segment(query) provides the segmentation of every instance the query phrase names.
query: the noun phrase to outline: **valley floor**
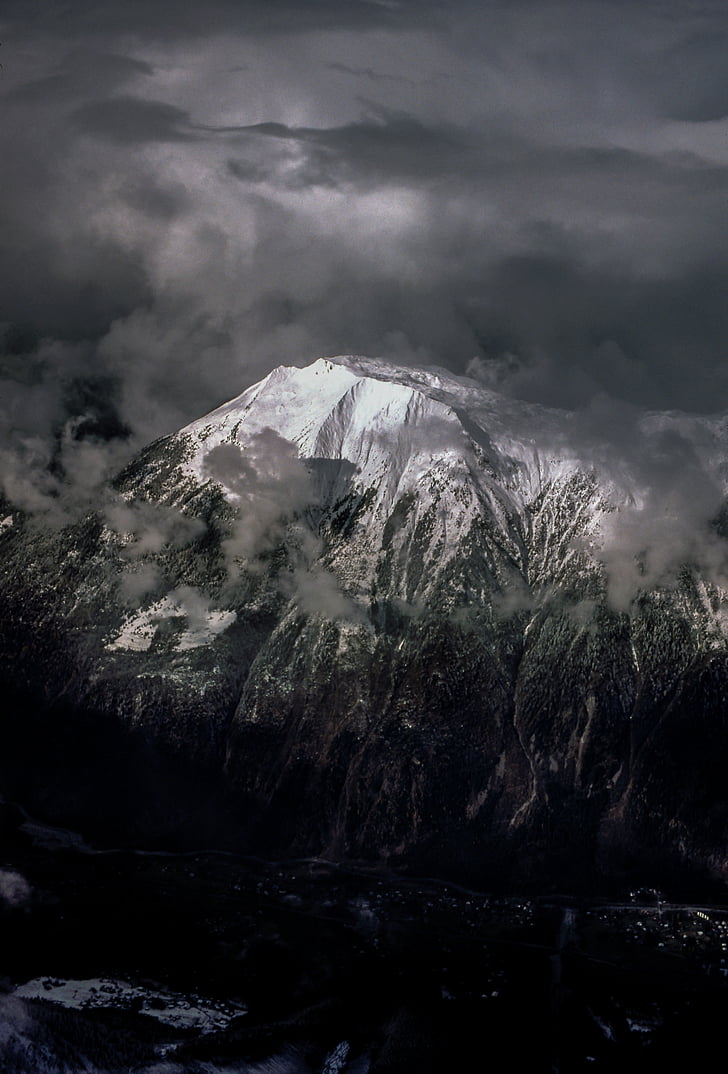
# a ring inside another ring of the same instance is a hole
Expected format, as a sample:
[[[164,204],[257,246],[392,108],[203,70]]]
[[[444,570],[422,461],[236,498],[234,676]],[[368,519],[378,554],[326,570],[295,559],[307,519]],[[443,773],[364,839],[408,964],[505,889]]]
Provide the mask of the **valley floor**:
[[[31,824],[19,814],[6,828],[0,867],[0,1069],[9,1074],[245,1074],[400,1074],[473,1070],[472,1055],[479,1056],[482,1069],[520,1069],[532,1071],[661,1071],[681,1060],[694,1065],[721,1041],[728,990],[728,907],[672,905],[667,893],[642,890],[617,901],[489,895],[449,884],[343,868],[319,860],[269,864],[217,853],[172,854],[119,851],[95,852],[76,836]]]

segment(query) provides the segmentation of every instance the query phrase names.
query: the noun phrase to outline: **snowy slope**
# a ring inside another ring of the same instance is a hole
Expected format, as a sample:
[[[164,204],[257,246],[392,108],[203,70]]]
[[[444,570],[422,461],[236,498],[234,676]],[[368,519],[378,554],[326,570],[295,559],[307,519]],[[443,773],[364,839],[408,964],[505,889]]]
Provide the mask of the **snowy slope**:
[[[343,356],[318,360],[306,368],[278,367],[256,386],[180,431],[200,442],[189,466],[194,475],[202,478],[204,454],[219,443],[243,442],[268,427],[295,444],[302,458],[347,459],[358,467],[357,483],[363,486],[386,477],[391,496],[405,479],[411,483],[415,475],[439,461],[442,467],[470,467],[473,474],[481,469],[480,456],[498,468],[498,476],[519,483],[532,494],[543,483],[577,468],[578,460],[564,456],[564,413],[508,400],[477,385],[474,381],[440,371],[409,369],[359,357]]]
[[[355,467],[357,487],[381,486],[382,505],[390,504],[407,491],[425,492],[425,475],[437,475],[436,480],[469,480],[486,500],[491,499],[495,482],[499,498],[518,510],[537,499],[551,483],[567,481],[575,472],[597,472],[602,492],[613,505],[640,502],[646,494],[639,466],[630,466],[629,451],[622,456],[588,429],[577,424],[573,414],[509,399],[446,370],[409,368],[358,356],[322,358],[305,368],[279,367],[241,395],[180,431],[194,443],[187,471],[199,481],[207,478],[204,461],[209,450],[222,443],[247,444],[267,427],[294,445],[301,458],[347,461]],[[643,414],[631,434],[648,442],[670,438],[726,487],[728,480],[728,420],[677,413]]]
[[[463,544],[482,520],[512,548],[514,559],[523,559],[519,546],[534,524],[527,507],[550,489],[567,485],[583,468],[564,437],[569,415],[504,399],[473,382],[442,371],[402,368],[360,357],[342,356],[318,360],[305,369],[281,367],[242,395],[181,430],[179,435],[188,445],[186,472],[195,483],[211,480],[210,453],[222,445],[236,445],[241,451],[241,465],[259,466],[263,449],[257,440],[268,429],[290,443],[317,485],[316,502],[323,513],[355,495],[368,498],[342,556],[330,547],[327,565],[335,567],[350,596],[361,597],[370,587],[381,557],[382,533],[392,513],[411,508],[409,535],[429,530],[423,577],[431,568],[439,575],[448,559],[461,554]],[[589,495],[578,522],[596,526],[600,512],[597,496]],[[422,596],[423,582],[401,582],[397,596],[409,600]],[[216,476],[233,504],[238,505],[240,490]],[[264,465],[270,467],[270,451]]]

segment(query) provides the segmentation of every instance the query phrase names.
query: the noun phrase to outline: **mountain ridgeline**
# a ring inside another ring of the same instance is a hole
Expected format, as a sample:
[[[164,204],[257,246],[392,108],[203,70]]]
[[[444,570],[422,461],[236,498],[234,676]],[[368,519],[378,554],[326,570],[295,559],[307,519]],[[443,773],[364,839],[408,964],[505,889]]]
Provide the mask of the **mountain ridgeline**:
[[[608,473],[572,431],[573,416],[501,397],[464,377],[342,356],[301,369],[280,367],[238,398],[143,451],[117,478],[96,507],[52,532],[8,503],[1,505],[3,718],[0,790],[52,820],[74,826],[107,843],[227,847],[267,855],[315,855],[414,868],[496,884],[598,888],[633,880],[674,884],[728,879],[727,728],[728,667],[722,587],[697,559],[657,579],[630,552],[620,559],[620,519],[640,519],[640,490]],[[694,445],[721,481],[728,454],[725,420],[651,414],[644,426]],[[626,596],[620,570],[633,571],[637,584]]]

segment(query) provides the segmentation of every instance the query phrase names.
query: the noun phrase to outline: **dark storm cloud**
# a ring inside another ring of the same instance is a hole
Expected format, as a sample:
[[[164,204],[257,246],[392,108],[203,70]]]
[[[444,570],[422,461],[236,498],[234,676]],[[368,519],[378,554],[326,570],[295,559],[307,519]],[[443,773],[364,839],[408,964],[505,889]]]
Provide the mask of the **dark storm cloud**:
[[[171,224],[178,217],[191,208],[186,189],[180,184],[156,185],[153,176],[147,176],[142,180],[137,180],[119,189],[119,199],[131,209],[150,218]]]
[[[333,62],[326,65],[329,69],[353,76],[359,78],[364,78],[370,81],[377,82],[388,82],[411,83],[411,80],[401,75],[394,75],[376,71],[371,67],[366,67],[362,68],[352,67],[342,63]]]
[[[75,0],[72,6],[60,6],[53,0],[5,0],[3,22],[11,28],[17,24],[24,28],[29,18],[42,23],[45,31],[59,37],[78,32],[97,34],[133,32],[158,36],[165,40],[194,35],[230,31],[270,35],[340,28],[363,30],[417,23],[437,17],[437,4],[419,0],[307,0],[208,0],[203,6],[195,0],[123,0]]]
[[[0,259],[1,320],[13,322],[13,338],[23,335],[29,339],[47,337],[78,340],[103,334],[113,320],[139,305],[146,298],[144,270],[138,259],[111,237],[86,225],[87,193],[93,177],[64,182],[64,172],[74,155],[73,129],[69,125],[69,111],[86,96],[112,92],[133,78],[145,79],[153,72],[149,63],[105,50],[77,48],[60,56],[53,54],[48,64],[53,73],[23,82],[10,66],[1,90],[5,90],[0,118],[0,140],[3,163],[3,198],[0,204],[0,228],[3,239],[3,255]]]
[[[487,299],[475,298],[461,307],[486,360],[502,364],[502,354],[511,355],[511,370],[501,370],[499,387],[526,398],[555,405],[582,406],[597,392],[604,391],[646,406],[705,410],[722,409],[728,399],[728,384],[721,341],[728,333],[728,312],[722,297],[728,284],[728,260],[697,267],[663,280],[636,280],[617,271],[590,266],[584,258],[534,253],[500,260],[485,276]],[[700,374],[690,377],[689,369]]]
[[[87,134],[94,134],[122,145],[145,142],[188,141],[194,137],[189,130],[189,116],[183,109],[158,101],[150,101],[132,97],[117,97],[106,100],[90,102],[77,109],[70,117],[77,128]]]
[[[56,70],[52,73],[25,83],[10,91],[5,99],[11,102],[32,103],[47,105],[50,99],[56,101],[88,94],[97,94],[104,89],[108,91],[124,84],[132,75],[153,75],[152,65],[131,57],[108,52],[98,52],[91,49],[73,49],[61,58]]]
[[[653,406],[713,407],[716,389],[725,387],[722,340],[728,335],[728,314],[723,298],[728,277],[728,258],[717,247],[718,233],[728,239],[724,192],[728,187],[728,168],[676,150],[652,155],[628,148],[535,146],[533,141],[499,136],[483,144],[476,130],[424,123],[380,110],[379,114],[334,129],[304,129],[269,123],[247,128],[248,154],[228,162],[231,172],[246,183],[272,184],[291,189],[315,187],[385,191],[398,183],[443,195],[444,225],[435,218],[424,220],[412,246],[421,248],[423,266],[434,258],[440,270],[432,281],[424,267],[417,273],[412,294],[407,278],[388,279],[389,302],[372,278],[368,288],[381,312],[396,302],[400,329],[416,348],[436,342],[438,359],[460,367],[466,346],[487,361],[499,362],[503,353],[517,354],[511,376],[499,377],[499,387],[554,404],[581,405],[600,389]],[[473,199],[486,192],[516,206],[517,253],[493,242],[491,222],[448,219],[453,201]],[[636,231],[614,238],[607,228],[570,226],[569,213],[577,209],[607,219],[621,215]],[[650,230],[669,247],[654,270],[647,272],[639,262],[652,256]],[[704,378],[685,377],[686,354],[703,370]],[[433,328],[430,315],[435,309],[442,328]],[[267,139],[274,149],[258,148]]]
[[[466,179],[468,160],[474,148],[466,133],[458,130],[427,125],[406,114],[389,114],[387,110],[369,105],[368,110],[375,114],[356,122],[329,129],[293,128],[277,123],[266,123],[238,129],[240,134],[260,138],[277,139],[301,151],[297,167],[290,168],[284,156],[282,168],[277,168],[276,154],[269,154],[269,167],[258,172],[262,177],[274,181],[280,176],[283,183],[291,186],[340,185],[351,183],[367,186],[403,179],[420,183],[429,179],[457,173]],[[240,177],[245,177],[245,162],[232,159],[231,170]]]
[[[552,197],[557,185],[568,185],[574,189],[590,183],[594,208],[629,208],[651,201],[657,196],[690,197],[719,194],[728,188],[728,164],[714,165],[691,153],[673,151],[651,154],[621,147],[581,146],[554,147],[537,140],[451,123],[429,123],[401,111],[394,111],[361,98],[362,119],[331,128],[299,128],[273,122],[230,128],[201,127],[211,133],[240,135],[254,153],[259,139],[275,139],[300,151],[301,168],[315,186],[317,166],[322,170],[322,182],[356,183],[368,186],[403,180],[416,186],[447,179],[457,182],[452,194],[467,193],[473,183],[485,194],[487,183],[502,182],[541,190],[543,198]],[[266,177],[276,180],[276,152],[270,153]],[[232,160],[233,169],[244,169],[246,161]],[[284,183],[289,173],[286,167],[279,169]],[[538,159],[538,170],[534,174],[534,159]]]
[[[643,74],[653,83],[655,95],[665,114],[675,119],[698,123],[722,119],[728,114],[728,78],[726,74],[726,57],[728,53],[728,32],[699,33],[675,44],[657,54]]]

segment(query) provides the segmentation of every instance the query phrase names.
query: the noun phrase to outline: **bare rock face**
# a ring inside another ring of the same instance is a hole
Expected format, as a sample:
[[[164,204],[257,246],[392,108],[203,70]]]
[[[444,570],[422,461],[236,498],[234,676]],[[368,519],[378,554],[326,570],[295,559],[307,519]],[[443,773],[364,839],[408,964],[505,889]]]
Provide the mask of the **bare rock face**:
[[[51,534],[8,504],[2,507],[2,653],[8,709],[0,786],[44,812],[117,839],[221,843],[251,850],[373,860],[518,882],[583,886],[623,876],[727,875],[726,720],[728,665],[719,559],[720,521],[709,538],[709,552],[662,576],[634,536],[646,495],[627,475],[608,472],[570,415],[508,400],[451,374],[346,357],[275,371],[243,395],[149,448],[121,473],[98,509]],[[652,414],[644,419],[644,437],[680,439],[721,489],[728,453],[725,421]]]

